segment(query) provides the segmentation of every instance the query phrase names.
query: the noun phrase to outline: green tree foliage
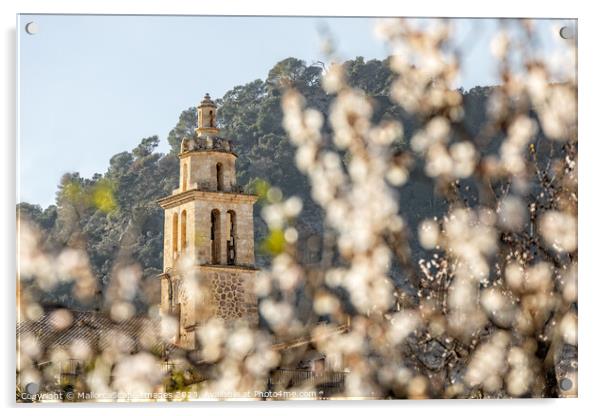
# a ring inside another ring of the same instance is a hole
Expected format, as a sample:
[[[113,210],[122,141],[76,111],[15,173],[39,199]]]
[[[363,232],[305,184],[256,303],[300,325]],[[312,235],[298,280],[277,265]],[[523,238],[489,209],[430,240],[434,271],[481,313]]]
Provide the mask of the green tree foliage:
[[[143,138],[138,146],[131,151],[118,153],[111,158],[106,172],[87,179],[76,173],[65,174],[59,185],[55,205],[44,208],[26,203],[19,204],[17,209],[20,216],[30,219],[43,232],[45,249],[57,251],[66,246],[86,249],[93,272],[98,277],[101,294],[106,289],[117,266],[138,263],[143,269],[142,289],[149,288],[138,301],[157,301],[158,284],[154,278],[161,271],[163,251],[163,213],[156,200],[172,192],[178,185],[179,163],[177,156],[182,138],[193,136],[197,121],[196,108],[190,107],[182,112],[175,126],[166,137],[172,149],[168,154],[156,153],[159,138],[155,136]],[[237,154],[237,181],[248,191],[265,193],[268,185],[280,187],[286,195],[299,195],[305,203],[300,220],[301,240],[321,234],[323,226],[320,210],[313,204],[307,179],[296,168],[293,149],[282,127],[281,95],[283,86],[293,84],[308,100],[308,104],[327,115],[332,98],[319,87],[323,68],[320,64],[310,65],[298,59],[288,58],[276,64],[269,72],[265,80],[258,79],[231,89],[218,101],[221,135],[232,140]],[[364,90],[375,102],[374,121],[394,119],[403,121],[406,138],[410,136],[416,123],[388,99],[392,76],[387,60],[369,60],[359,57],[346,63],[347,75],[350,84]],[[427,177],[413,178],[400,192],[400,206],[409,219],[425,217],[425,212],[443,211],[443,201],[428,192]],[[483,121],[488,89],[478,87],[464,94],[467,101],[467,130],[474,134]],[[256,252],[259,266],[267,262],[266,250],[260,249],[275,242],[266,240],[267,228],[259,216],[262,203],[260,199],[255,212]],[[57,302],[73,306],[66,290],[59,290],[43,299],[47,302]],[[399,151],[406,151],[405,142],[399,141]],[[310,262],[318,260],[310,256],[305,259]],[[94,307],[103,307],[100,299]],[[326,122],[325,136],[330,132]],[[326,146],[334,147],[326,141]]]

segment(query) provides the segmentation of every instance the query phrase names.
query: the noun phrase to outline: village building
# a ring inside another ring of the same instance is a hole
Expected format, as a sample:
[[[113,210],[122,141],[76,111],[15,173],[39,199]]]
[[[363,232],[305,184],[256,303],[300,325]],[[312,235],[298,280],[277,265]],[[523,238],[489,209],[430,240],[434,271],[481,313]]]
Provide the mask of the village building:
[[[113,347],[131,355],[148,350],[161,357],[162,365],[156,370],[165,374],[168,381],[173,373],[186,373],[185,385],[206,381],[211,368],[199,355],[198,333],[209,319],[220,319],[227,325],[242,323],[256,329],[260,326],[258,303],[254,290],[254,283],[258,269],[255,264],[253,208],[258,196],[244,192],[236,182],[236,155],[232,141],[221,136],[217,121],[217,106],[207,93],[197,108],[198,122],[194,137],[183,138],[179,155],[179,185],[171,194],[157,201],[164,211],[163,271],[157,278],[160,282],[160,312],[157,320],[146,315],[135,316],[118,322],[102,311],[76,311],[53,307],[46,310],[39,320],[18,322],[17,340],[35,339],[42,351],[65,351],[61,362],[52,362],[50,358],[37,363],[40,369],[53,369],[54,383],[44,388],[50,391],[74,390],[85,391],[85,371],[87,364],[84,359],[67,356],[74,342],[84,341],[95,355]],[[288,340],[275,340],[272,348],[282,354],[294,354],[293,366],[282,366],[272,371],[267,381],[266,390],[296,388],[305,384],[320,387],[320,397],[326,397],[343,392],[345,373],[340,362],[334,368],[324,355],[314,349],[312,337],[307,336]],[[162,339],[159,335],[164,329],[161,321],[177,322],[177,327],[170,339]],[[69,324],[59,328],[55,325],[56,317],[67,312]],[[343,325],[334,329],[331,335],[347,331],[347,326]]]

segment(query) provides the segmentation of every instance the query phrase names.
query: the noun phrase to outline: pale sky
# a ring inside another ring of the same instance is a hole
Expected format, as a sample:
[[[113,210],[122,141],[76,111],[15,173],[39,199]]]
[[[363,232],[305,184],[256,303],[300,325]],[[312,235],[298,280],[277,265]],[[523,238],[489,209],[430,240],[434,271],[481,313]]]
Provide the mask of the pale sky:
[[[357,57],[384,59],[389,53],[374,33],[374,18],[149,16],[42,15],[18,15],[19,183],[17,200],[46,206],[53,203],[60,177],[67,172],[79,171],[84,178],[106,171],[111,156],[136,146],[144,136],[159,135],[161,142],[159,151],[168,151],[167,135],[177,122],[181,111],[197,104],[207,92],[217,99],[233,87],[267,76],[269,69],[277,62],[288,57],[296,57],[310,63],[325,59],[321,52],[320,27],[325,25],[336,41],[338,55],[345,60]],[[496,84],[497,80],[489,45],[499,22],[494,19],[457,19],[454,34],[464,56],[462,73],[457,85],[469,89],[474,86]],[[538,21],[536,27],[543,49],[551,51],[562,46],[556,29],[573,21]],[[25,24],[34,21],[39,31],[31,36],[24,31]]]

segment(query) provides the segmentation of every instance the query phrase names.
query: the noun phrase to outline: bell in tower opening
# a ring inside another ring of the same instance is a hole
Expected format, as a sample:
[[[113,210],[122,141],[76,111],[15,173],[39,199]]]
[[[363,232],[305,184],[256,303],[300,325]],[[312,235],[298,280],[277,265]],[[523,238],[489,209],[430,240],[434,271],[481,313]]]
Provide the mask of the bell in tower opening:
[[[171,316],[178,321],[178,332],[172,342],[183,348],[194,349],[196,344],[195,329],[208,320],[218,318],[230,323],[244,321],[253,326],[258,324],[257,301],[252,287],[256,273],[254,249],[253,206],[258,197],[244,193],[236,185],[236,155],[230,140],[219,136],[220,131],[217,127],[217,107],[207,93],[198,107],[198,124],[195,137],[183,139],[178,157],[180,161],[180,185],[170,195],[158,201],[165,213],[164,232],[164,265],[161,277],[161,312],[163,316]]]

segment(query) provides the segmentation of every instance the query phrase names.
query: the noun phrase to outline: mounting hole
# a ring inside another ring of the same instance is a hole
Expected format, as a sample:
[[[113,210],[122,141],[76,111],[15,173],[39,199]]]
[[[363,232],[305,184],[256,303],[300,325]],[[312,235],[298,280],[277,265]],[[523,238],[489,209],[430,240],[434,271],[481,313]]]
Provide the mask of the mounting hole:
[[[564,378],[560,380],[560,389],[566,391],[571,389],[573,385],[573,383],[570,379],[566,378]]]
[[[569,39],[573,39],[575,35],[573,28],[568,26],[564,26],[560,28],[559,33],[560,37],[567,40]]]
[[[39,29],[38,24],[34,22],[30,22],[25,25],[25,30],[28,34],[33,35],[37,33]]]
[[[26,384],[25,390],[28,394],[33,395],[39,392],[40,389],[38,384],[34,382],[33,382]]]

